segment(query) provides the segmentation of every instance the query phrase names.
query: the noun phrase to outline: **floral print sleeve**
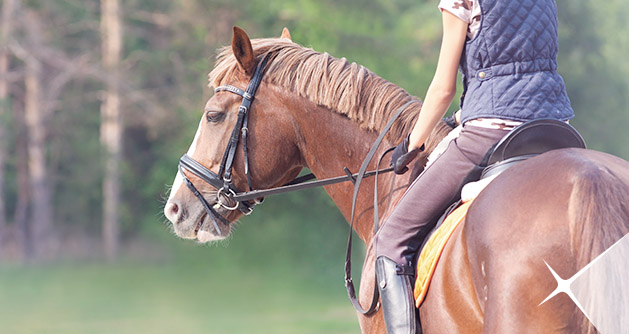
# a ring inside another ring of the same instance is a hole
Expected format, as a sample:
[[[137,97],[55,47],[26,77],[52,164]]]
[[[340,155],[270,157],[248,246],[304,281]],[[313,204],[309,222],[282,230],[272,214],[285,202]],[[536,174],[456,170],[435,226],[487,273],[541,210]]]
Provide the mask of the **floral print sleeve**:
[[[478,0],[441,0],[438,7],[441,11],[445,10],[451,13],[468,24],[468,31],[467,36],[471,39],[475,37],[480,27],[481,12]]]

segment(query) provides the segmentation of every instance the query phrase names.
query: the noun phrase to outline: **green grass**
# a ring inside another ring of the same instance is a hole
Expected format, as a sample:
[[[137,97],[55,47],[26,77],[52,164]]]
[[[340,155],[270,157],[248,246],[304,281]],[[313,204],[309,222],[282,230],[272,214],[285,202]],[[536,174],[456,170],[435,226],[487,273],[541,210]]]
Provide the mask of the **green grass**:
[[[326,289],[319,281],[309,285],[307,279],[284,268],[270,272],[265,271],[215,267],[205,264],[193,265],[128,263],[112,266],[103,264],[59,265],[38,268],[14,267],[0,269],[0,333],[251,333],[357,333],[358,329],[356,318],[341,289]]]
[[[284,213],[284,197],[270,198],[253,216],[244,218],[230,240],[214,246],[203,246],[176,238],[162,224],[153,224],[142,230],[140,242],[134,245],[143,251],[134,253],[129,246],[118,263],[111,265],[102,262],[56,263],[37,266],[25,266],[0,264],[0,334],[89,333],[139,333],[162,334],[231,333],[304,333],[360,333],[356,315],[348,300],[343,283],[343,266],[347,227],[334,207],[317,213],[309,208],[317,198],[307,193],[305,200],[291,204],[301,209],[296,217]]]
[[[48,264],[43,266],[0,265],[0,334],[87,333],[149,333],[153,334],[242,333],[358,333],[359,329],[355,314],[347,298],[342,281],[342,253],[335,254],[333,264],[320,258],[312,263],[297,264],[290,249],[278,244],[252,247],[247,233],[260,233],[250,226],[241,240],[236,237],[226,245],[200,246],[188,241],[178,240],[164,232],[164,242],[156,238],[155,243],[165,242],[166,246],[154,258],[142,259],[123,257],[122,261],[114,265],[93,262]],[[274,247],[278,256],[261,255],[257,253],[266,247]]]

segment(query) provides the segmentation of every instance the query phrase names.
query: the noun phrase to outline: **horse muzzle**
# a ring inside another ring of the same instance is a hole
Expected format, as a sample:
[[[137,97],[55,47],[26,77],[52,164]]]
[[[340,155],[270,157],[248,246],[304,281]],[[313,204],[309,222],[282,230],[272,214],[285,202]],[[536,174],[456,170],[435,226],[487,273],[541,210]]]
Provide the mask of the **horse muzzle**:
[[[172,223],[173,229],[176,235],[182,238],[189,239],[196,239],[201,243],[212,241],[221,240],[227,238],[231,231],[230,223],[235,220],[241,215],[236,212],[226,210],[218,202],[207,202],[207,206],[212,209],[208,210],[197,201],[188,201],[188,206],[176,198],[169,199],[164,208],[164,213],[167,219]]]

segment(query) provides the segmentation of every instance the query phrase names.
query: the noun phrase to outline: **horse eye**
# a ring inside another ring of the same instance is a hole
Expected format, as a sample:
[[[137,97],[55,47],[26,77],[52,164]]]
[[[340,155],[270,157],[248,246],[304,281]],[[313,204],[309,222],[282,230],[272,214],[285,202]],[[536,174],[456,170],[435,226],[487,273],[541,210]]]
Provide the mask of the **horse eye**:
[[[225,116],[224,113],[215,111],[208,111],[206,114],[206,118],[208,122],[211,122],[216,123],[221,121],[224,117]]]

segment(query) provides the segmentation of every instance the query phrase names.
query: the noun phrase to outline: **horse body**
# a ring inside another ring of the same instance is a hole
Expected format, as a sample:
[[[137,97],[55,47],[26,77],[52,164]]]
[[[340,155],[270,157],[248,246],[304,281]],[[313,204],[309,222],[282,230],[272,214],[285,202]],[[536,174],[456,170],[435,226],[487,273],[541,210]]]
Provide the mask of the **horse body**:
[[[443,260],[437,267],[434,278],[421,310],[425,333],[590,333],[595,331],[567,295],[558,295],[542,305],[539,305],[558,284],[546,266],[545,261],[563,278],[569,278],[616,241],[629,232],[629,211],[623,201],[629,194],[629,162],[603,153],[579,149],[563,149],[549,152],[513,167],[500,176],[482,192],[470,208],[464,225],[453,236],[443,255]]]
[[[629,162],[600,153],[582,150],[561,150],[544,154],[513,167],[494,180],[473,203],[464,224],[453,235],[437,267],[431,287],[421,308],[424,333],[573,333],[583,327],[577,308],[567,296],[559,295],[538,307],[539,303],[557,286],[544,260],[563,277],[567,278],[629,231],[629,209],[615,193],[605,193],[599,188],[612,184],[616,190],[629,197]],[[359,67],[298,46],[285,38],[254,41],[253,46],[244,32],[236,28],[231,52],[224,50],[219,67],[210,75],[214,86],[227,82],[238,87],[246,86],[260,54],[274,54],[254,101],[249,123],[249,170],[254,188],[267,188],[281,185],[291,180],[304,168],[309,168],[319,179],[341,175],[344,167],[356,172],[383,122],[372,117],[385,110],[395,109],[413,98],[406,93]],[[208,102],[190,155],[215,172],[234,123],[239,97],[228,93],[217,93]],[[231,231],[228,224],[217,231],[208,222],[207,214],[188,189],[175,184],[164,211],[179,236],[197,239],[202,242],[225,238]],[[373,233],[373,180],[366,180],[357,202],[355,230],[367,247],[360,289],[360,299],[365,303],[370,300],[374,282]],[[385,217],[424,165],[426,156],[444,135],[447,125],[441,123],[431,137],[426,154],[419,157],[412,171],[403,175],[382,175],[379,180],[379,212]],[[347,183],[324,187],[346,218],[350,217],[353,184]],[[215,190],[193,175],[188,176],[220,214],[230,221],[236,221],[241,213],[218,208]],[[381,146],[381,152],[409,131],[421,106],[415,105]],[[380,310],[371,316],[358,316],[363,333],[385,333],[383,319]],[[247,185],[242,165],[243,155],[239,149],[235,159],[234,182],[241,190]],[[305,66],[317,56],[315,65],[324,68],[323,72]],[[609,227],[596,225],[597,213]],[[335,100],[350,99],[341,103],[329,103],[326,99]],[[613,199],[613,203],[602,202],[601,196]],[[346,81],[336,83],[344,75],[352,76]],[[307,85],[317,86],[315,91],[304,90]],[[278,75],[281,70],[289,74],[288,79]],[[610,233],[595,233],[599,227]],[[593,236],[591,240],[583,240],[584,236]],[[607,204],[615,209],[604,209]]]

